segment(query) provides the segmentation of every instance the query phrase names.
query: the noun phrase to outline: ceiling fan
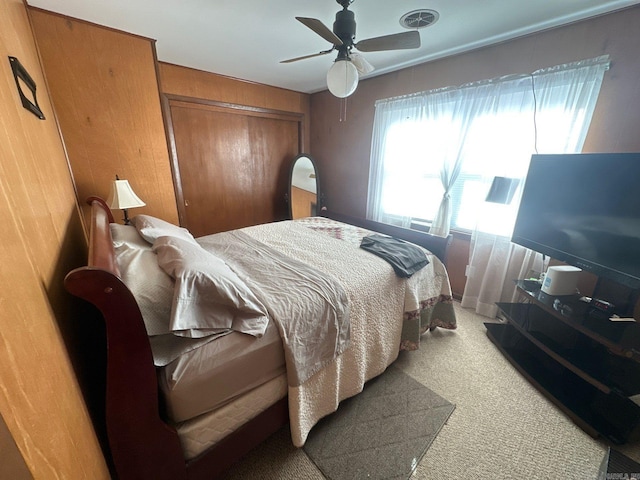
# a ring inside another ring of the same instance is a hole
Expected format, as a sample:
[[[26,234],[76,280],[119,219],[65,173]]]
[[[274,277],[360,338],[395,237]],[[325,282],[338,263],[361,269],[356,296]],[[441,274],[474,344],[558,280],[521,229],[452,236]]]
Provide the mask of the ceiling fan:
[[[327,74],[328,87],[332,94],[341,98],[347,97],[355,91],[358,81],[358,73],[365,74],[373,71],[374,67],[357,52],[351,51],[355,49],[361,52],[370,52],[403,49],[420,48],[420,35],[416,30],[371,38],[355,42],[356,27],[355,14],[347,8],[354,0],[335,0],[344,8],[336,13],[332,31],[318,19],[303,17],[296,17],[296,19],[332,44],[332,48],[317,53],[294,58],[282,61],[279,63],[289,63],[328,54],[335,50],[338,52],[337,58]]]

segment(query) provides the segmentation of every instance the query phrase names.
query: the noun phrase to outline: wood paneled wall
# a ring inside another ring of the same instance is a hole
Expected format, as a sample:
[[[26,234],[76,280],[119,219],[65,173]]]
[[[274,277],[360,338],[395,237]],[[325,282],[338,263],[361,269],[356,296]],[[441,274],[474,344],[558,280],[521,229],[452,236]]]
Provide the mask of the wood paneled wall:
[[[72,181],[38,56],[26,8],[21,0],[0,0],[0,222],[3,228],[0,234],[0,367],[0,412],[33,478],[109,478],[108,473],[61,336],[58,315],[67,309],[70,297],[62,290],[62,279],[67,270],[76,267],[84,260],[86,246]],[[40,120],[22,107],[8,60],[8,55],[17,57],[37,83],[37,98],[47,120]]]
[[[274,113],[270,110],[246,109],[236,106],[230,108],[215,104],[171,99],[169,103],[170,123],[176,160],[173,171],[179,172],[180,183],[176,187],[181,224],[190,230],[196,237],[258,224],[282,220],[288,218],[288,208],[286,200],[291,162],[300,152],[301,139],[300,135],[302,115]]]
[[[310,145],[309,135],[310,129],[310,95],[233,78],[166,63],[159,62],[161,93],[227,103],[233,105],[241,105],[293,113],[299,113],[304,115],[303,128],[303,151],[308,152]]]
[[[196,234],[205,234],[283,219],[289,214],[286,202],[287,184],[292,161],[299,153],[308,152],[309,140],[309,95],[160,62],[161,89],[167,99],[165,112],[169,114],[169,126],[175,175],[178,180],[175,185],[181,222]]]
[[[295,186],[291,186],[291,212],[293,218],[302,218],[312,216],[314,215],[314,210],[317,205],[317,194]]]
[[[122,179],[126,179],[147,206],[130,211],[130,216],[143,212],[177,224],[178,218],[166,137],[161,109],[155,58],[155,41],[37,9],[30,9],[35,32],[74,176],[79,202],[87,216],[89,210],[84,201],[90,194],[107,197],[116,174]],[[121,212],[113,212],[116,219],[122,218]]]
[[[340,123],[340,100],[325,91],[312,95],[311,102],[312,129],[311,136],[311,152],[321,171],[327,207],[332,210],[362,218],[366,213],[370,149],[375,100],[517,73],[529,73],[541,68],[609,54],[611,58],[611,69],[605,75],[598,102],[584,148],[585,152],[640,151],[640,59],[638,52],[640,45],[640,6],[634,6],[621,11],[546,31],[470,52],[404,69],[400,71],[361,81],[355,93],[347,99],[347,120]],[[455,269],[449,268],[453,284],[464,289],[465,278],[453,278],[463,274],[468,258],[456,258]],[[456,251],[468,254],[468,246],[463,239],[456,238]],[[423,42],[429,41],[430,31],[426,29],[421,32]],[[429,148],[420,144],[418,138],[415,143],[421,148]],[[370,60],[375,63],[375,54],[371,54]],[[454,251],[448,256],[453,261]]]

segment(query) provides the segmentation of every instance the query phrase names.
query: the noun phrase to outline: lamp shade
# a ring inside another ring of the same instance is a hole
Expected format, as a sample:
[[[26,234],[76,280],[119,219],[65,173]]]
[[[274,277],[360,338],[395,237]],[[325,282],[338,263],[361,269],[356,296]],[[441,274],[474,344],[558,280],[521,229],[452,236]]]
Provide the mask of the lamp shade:
[[[120,180],[118,179],[113,181],[111,191],[107,201],[108,206],[112,209],[125,209],[137,207],[141,207],[146,205],[133,191],[128,181],[126,180]]]
[[[500,177],[494,177],[493,181],[485,201],[488,202],[502,204],[510,204],[520,180],[516,178]]]
[[[327,73],[327,85],[330,92],[335,96],[339,98],[344,98],[349,96],[356,90],[358,83],[358,72],[356,68],[349,59],[337,59]]]

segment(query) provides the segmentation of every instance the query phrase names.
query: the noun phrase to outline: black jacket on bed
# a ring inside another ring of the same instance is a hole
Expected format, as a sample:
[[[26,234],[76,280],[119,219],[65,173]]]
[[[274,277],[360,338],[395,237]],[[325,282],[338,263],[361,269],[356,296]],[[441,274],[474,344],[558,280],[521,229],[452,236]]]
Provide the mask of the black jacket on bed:
[[[400,277],[408,278],[425,266],[430,264],[423,250],[412,244],[396,238],[379,235],[370,235],[362,239],[360,247],[382,258],[392,265],[396,274]]]

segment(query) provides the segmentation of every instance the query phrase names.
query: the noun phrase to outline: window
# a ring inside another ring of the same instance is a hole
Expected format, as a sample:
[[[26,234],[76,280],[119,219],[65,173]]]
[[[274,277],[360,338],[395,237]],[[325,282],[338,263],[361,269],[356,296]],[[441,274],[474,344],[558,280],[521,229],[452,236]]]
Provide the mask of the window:
[[[557,153],[579,151],[584,140],[604,71],[608,65],[606,57],[590,60],[537,72],[531,75],[502,78],[459,87],[443,89],[377,102],[370,177],[368,217],[375,220],[407,226],[416,221],[432,222],[443,215],[443,200],[446,196],[447,226],[463,230],[472,230],[479,227],[489,232],[509,236],[516,216],[518,201],[496,207],[484,202],[493,177],[497,176],[524,179],[532,152]]]

